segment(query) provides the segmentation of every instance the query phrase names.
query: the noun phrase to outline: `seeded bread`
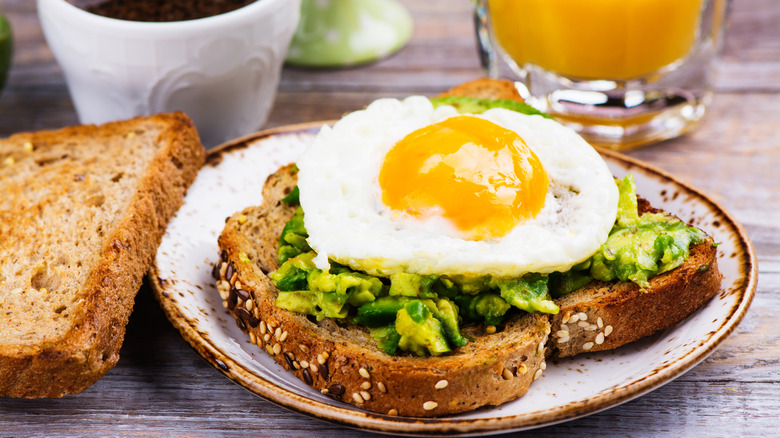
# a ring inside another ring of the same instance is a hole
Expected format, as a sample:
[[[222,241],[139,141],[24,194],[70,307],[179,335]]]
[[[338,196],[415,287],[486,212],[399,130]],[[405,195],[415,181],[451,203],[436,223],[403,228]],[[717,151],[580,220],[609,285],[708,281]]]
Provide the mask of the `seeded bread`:
[[[81,392],[115,366],[135,297],[169,220],[181,204],[186,190],[204,161],[205,153],[192,122],[182,113],[144,117],[98,126],[81,126],[52,131],[18,134],[0,141],[0,250],[0,396],[23,397],[58,397]]]
[[[642,288],[632,282],[594,282],[556,300],[561,312],[551,317],[552,332],[548,347],[548,354],[558,357],[566,357],[586,352],[610,350],[678,324],[713,297],[720,287],[722,276],[717,267],[716,247],[710,237],[703,242],[690,248],[690,255],[680,267],[651,279],[648,287]],[[639,198],[639,212],[658,212],[646,200]]]
[[[298,178],[290,165],[269,176],[263,191],[263,204],[235,214],[229,219],[219,239],[220,257],[214,272],[223,303],[235,317],[240,328],[249,334],[250,340],[265,351],[286,369],[317,390],[334,398],[372,411],[394,415],[425,417],[465,412],[486,405],[497,405],[523,395],[545,367],[545,347],[550,328],[547,316],[526,314],[513,319],[498,333],[488,334],[477,328],[465,329],[466,334],[476,337],[474,341],[446,356],[421,358],[410,356],[390,356],[378,349],[366,331],[358,326],[341,326],[327,319],[319,323],[313,322],[305,316],[277,308],[275,302],[278,291],[266,275],[277,268],[277,240],[285,224],[296,209],[280,201],[295,185]]]

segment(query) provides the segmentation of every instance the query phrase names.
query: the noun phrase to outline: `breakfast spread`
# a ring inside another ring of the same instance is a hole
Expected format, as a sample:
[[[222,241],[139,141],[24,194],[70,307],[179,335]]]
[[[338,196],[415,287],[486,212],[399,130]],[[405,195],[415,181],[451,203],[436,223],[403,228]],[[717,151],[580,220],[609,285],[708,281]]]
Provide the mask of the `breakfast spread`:
[[[712,297],[721,284],[711,237],[638,198],[632,177],[615,180],[595,150],[570,130],[528,109],[524,111],[519,99],[485,99],[481,87],[493,91],[500,85],[479,81],[464,90],[478,98],[458,97],[382,99],[320,131],[309,150],[293,165],[282,168],[265,183],[262,205],[234,214],[220,236],[221,258],[214,271],[220,296],[250,340],[309,385],[334,398],[390,415],[433,416],[467,411],[483,405],[496,405],[521,396],[546,367],[545,358],[614,348],[679,322]]]

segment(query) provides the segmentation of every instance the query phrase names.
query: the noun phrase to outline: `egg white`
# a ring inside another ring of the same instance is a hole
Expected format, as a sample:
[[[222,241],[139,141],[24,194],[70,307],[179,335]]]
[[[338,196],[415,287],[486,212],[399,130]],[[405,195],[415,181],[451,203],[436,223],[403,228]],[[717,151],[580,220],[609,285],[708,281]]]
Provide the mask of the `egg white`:
[[[440,216],[421,220],[392,211],[382,203],[378,177],[385,155],[400,140],[413,131],[460,114],[451,106],[441,106],[435,109],[427,97],[413,96],[401,101],[393,99],[379,99],[364,109],[347,115],[332,127],[323,127],[308,151],[298,160],[300,198],[310,245],[318,254],[314,262],[321,268],[327,268],[329,259],[375,275],[387,275],[398,272],[447,275],[491,275],[497,277],[516,277],[531,272],[545,273],[568,270],[594,253],[606,239],[616,217],[618,192],[612,176],[599,154],[572,130],[542,116],[530,116],[503,109],[492,109],[474,117],[481,117],[519,134],[539,158],[549,177],[550,183],[544,207],[536,217],[517,225],[504,237],[490,240],[474,241],[462,238],[460,231]]]

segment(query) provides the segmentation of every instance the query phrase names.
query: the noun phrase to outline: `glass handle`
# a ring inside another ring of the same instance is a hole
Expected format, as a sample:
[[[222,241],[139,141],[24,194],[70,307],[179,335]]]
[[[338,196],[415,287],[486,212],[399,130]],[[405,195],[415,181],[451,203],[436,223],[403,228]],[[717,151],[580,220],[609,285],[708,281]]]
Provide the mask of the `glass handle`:
[[[472,0],[473,12],[473,17],[477,42],[477,46],[480,62],[484,72],[489,77],[494,78],[498,78],[498,69],[495,51],[493,47],[489,32],[487,12],[487,0]]]

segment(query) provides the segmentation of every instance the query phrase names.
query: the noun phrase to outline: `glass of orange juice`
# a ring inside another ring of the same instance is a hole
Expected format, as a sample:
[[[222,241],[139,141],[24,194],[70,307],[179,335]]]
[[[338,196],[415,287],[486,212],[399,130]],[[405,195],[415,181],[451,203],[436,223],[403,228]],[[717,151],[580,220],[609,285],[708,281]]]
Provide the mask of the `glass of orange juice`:
[[[715,62],[719,52],[728,0],[473,0],[476,27],[482,63],[488,75],[494,77],[506,76],[515,79],[519,90],[528,102],[573,128],[594,145],[616,149],[626,149],[677,136],[693,129],[702,117],[711,97]]]

